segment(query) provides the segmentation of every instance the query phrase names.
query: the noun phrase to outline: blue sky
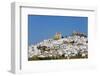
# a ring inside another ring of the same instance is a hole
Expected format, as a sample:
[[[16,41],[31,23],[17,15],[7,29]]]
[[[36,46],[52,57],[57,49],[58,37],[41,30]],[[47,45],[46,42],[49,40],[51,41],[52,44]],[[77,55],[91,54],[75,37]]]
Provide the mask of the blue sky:
[[[39,42],[45,39],[52,38],[54,37],[52,36],[54,36],[56,32],[61,32],[63,36],[70,35],[71,35],[71,34],[73,31],[82,32],[87,34],[88,32],[88,19],[87,17],[83,17],[69,16],[54,16],[38,15],[28,15],[28,43],[29,45],[38,43]]]

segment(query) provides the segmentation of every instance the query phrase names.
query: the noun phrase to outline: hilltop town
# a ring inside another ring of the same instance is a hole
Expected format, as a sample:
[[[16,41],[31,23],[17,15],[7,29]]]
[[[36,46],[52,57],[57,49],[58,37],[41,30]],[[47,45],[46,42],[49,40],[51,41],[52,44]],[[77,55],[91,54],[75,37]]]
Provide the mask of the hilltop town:
[[[43,40],[43,41],[33,45],[30,45],[28,49],[28,59],[29,61],[34,60],[45,60],[60,59],[78,59],[83,58],[81,59],[85,58],[88,58],[88,40],[87,35],[86,35],[83,33],[78,32],[74,32],[69,36],[61,36],[63,35],[59,32],[58,32],[52,37],[54,38]]]

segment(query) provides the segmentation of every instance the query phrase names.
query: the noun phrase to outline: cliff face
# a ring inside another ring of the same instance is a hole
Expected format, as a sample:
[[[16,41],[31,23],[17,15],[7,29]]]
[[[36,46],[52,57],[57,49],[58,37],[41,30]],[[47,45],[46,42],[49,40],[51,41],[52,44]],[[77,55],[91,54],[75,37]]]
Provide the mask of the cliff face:
[[[37,45],[33,45],[29,46],[28,55],[29,60],[42,60],[40,59],[44,60],[49,59],[47,60],[52,59],[67,59],[82,58],[87,58],[88,56],[88,40],[86,35],[79,33],[78,34],[76,33],[70,36],[66,37],[65,37],[58,39],[48,39],[36,44]]]

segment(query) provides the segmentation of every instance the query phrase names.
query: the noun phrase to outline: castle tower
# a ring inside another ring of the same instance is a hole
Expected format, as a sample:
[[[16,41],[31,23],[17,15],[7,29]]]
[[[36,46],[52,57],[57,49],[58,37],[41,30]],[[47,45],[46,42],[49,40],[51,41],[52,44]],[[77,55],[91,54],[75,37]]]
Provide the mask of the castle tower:
[[[61,39],[62,36],[60,32],[57,32],[54,37],[55,40],[57,40]]]

